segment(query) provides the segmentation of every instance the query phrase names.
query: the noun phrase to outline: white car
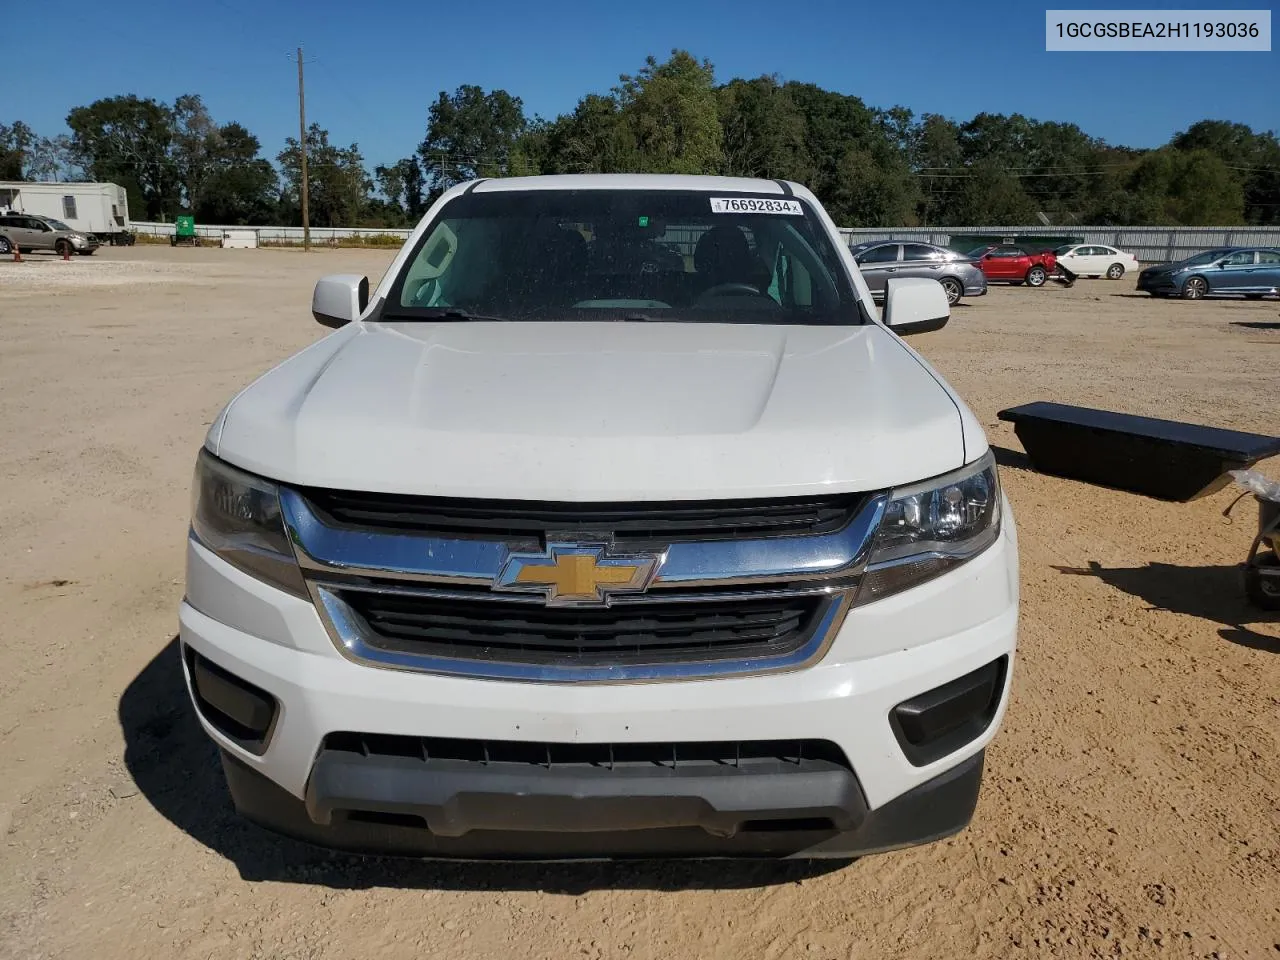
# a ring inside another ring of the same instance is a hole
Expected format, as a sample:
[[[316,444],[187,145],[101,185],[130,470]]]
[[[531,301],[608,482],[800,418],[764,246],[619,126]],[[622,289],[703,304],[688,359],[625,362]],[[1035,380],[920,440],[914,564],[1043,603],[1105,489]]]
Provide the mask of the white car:
[[[474,181],[447,191],[431,208],[372,293],[364,276],[329,276],[315,287],[313,315],[336,330],[241,391],[214,420],[197,462],[180,637],[186,683],[203,727],[219,748],[235,807],[260,825],[323,845],[367,852],[460,858],[843,857],[930,841],[964,829],[975,811],[986,748],[1003,720],[1015,655],[1019,588],[1015,523],[980,423],[943,379],[898,335],[941,327],[950,310],[937,280],[891,280],[880,313],[836,227],[808,189],[782,181],[670,176],[567,176]]]
[[[1100,244],[1078,244],[1059,247],[1055,251],[1058,265],[1077,276],[1094,277],[1105,277],[1109,279],[1119,279],[1129,272],[1137,272],[1141,265],[1135,256],[1112,247]]]

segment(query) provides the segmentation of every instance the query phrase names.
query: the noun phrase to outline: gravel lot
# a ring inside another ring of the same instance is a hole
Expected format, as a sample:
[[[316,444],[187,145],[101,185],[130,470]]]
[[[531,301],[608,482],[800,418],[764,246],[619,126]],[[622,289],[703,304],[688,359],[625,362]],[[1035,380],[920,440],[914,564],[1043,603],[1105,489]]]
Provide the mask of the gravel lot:
[[[0,263],[0,832],[0,957],[59,958],[639,957],[662,958],[1224,957],[1280,957],[1280,621],[1245,605],[1238,574],[1257,516],[1245,501],[1231,524],[1220,515],[1234,491],[1189,504],[1167,504],[1031,473],[999,408],[1043,398],[1280,434],[1280,302],[1162,302],[1135,295],[1131,281],[1081,281],[1073,288],[1001,288],[959,307],[946,330],[913,340],[967,398],[998,446],[1020,530],[1024,613],[1012,706],[991,752],[976,821],[966,833],[929,847],[829,866],[641,864],[575,866],[427,864],[336,857],[275,838],[233,818],[211,750],[193,720],[180,684],[174,645],[192,460],[210,419],[238,387],[325,332],[309,318],[310,286],[322,272],[366,272],[376,281],[391,252],[232,251],[135,246],[67,263],[33,254],[24,265]],[[1280,459],[1261,468],[1280,477]]]

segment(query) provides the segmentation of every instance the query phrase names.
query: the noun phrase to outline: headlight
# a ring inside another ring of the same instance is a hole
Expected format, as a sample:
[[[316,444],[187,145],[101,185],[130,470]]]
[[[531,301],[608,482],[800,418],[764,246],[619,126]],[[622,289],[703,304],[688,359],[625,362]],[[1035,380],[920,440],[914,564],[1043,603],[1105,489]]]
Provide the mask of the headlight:
[[[866,603],[894,594],[940,575],[977,555],[995,542],[1000,530],[1000,490],[994,457],[990,451],[982,459],[951,474],[912,486],[893,490],[887,504],[870,553],[867,569],[859,589],[857,603]]]
[[[192,532],[202,544],[220,557],[253,577],[300,596],[308,594],[287,533],[275,484],[232,467],[202,450],[197,460],[192,493]]]

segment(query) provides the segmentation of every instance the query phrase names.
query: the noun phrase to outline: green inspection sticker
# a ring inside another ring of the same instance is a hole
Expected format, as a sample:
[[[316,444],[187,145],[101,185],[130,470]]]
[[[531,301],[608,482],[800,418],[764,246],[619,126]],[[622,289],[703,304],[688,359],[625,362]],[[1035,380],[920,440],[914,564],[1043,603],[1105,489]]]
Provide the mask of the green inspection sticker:
[[[648,227],[650,218],[647,216],[638,216],[638,225],[641,227]]]

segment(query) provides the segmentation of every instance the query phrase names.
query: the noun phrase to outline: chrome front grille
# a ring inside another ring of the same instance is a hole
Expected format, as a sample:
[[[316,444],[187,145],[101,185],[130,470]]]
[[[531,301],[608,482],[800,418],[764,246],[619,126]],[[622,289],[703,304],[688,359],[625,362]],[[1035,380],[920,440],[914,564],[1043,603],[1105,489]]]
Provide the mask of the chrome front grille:
[[[327,523],[369,531],[401,533],[411,531],[430,536],[513,541],[545,539],[549,536],[601,536],[621,548],[720,539],[758,539],[780,536],[814,536],[845,528],[868,498],[857,494],[758,500],[597,503],[558,503],[451,498],[313,489],[301,491],[310,509]]]
[[[819,660],[835,635],[853,599],[884,504],[884,495],[730,503],[721,518],[713,504],[675,504],[665,521],[661,504],[647,504],[629,513],[617,505],[535,505],[524,514],[509,502],[486,514],[477,501],[442,501],[283,489],[280,499],[296,552],[323,620],[339,649],[353,659],[378,666],[475,677],[564,682],[638,681],[740,675],[796,669]],[[622,542],[627,553],[648,550],[656,570],[640,589],[571,602],[511,590],[510,562],[579,535],[612,551]],[[742,536],[728,536],[740,521]]]

